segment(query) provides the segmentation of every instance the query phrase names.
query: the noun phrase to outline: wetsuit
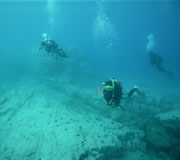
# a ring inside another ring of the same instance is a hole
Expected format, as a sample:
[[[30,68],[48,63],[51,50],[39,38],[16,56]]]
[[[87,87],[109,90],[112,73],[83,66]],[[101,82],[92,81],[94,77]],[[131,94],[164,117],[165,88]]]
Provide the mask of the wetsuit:
[[[174,79],[174,74],[170,71],[167,70],[162,66],[163,60],[161,56],[159,54],[152,51],[150,51],[149,54],[150,59],[150,63],[151,65],[155,65],[157,69],[161,72],[163,72],[167,73],[167,74],[170,79]]]
[[[40,48],[38,49],[43,49],[43,47],[46,51],[47,52],[53,54],[55,54],[57,59],[59,57],[57,56],[64,57],[68,57],[62,48],[58,48],[58,44],[53,40],[44,40],[46,41],[42,41],[41,44]]]
[[[120,104],[120,102],[122,98],[122,87],[120,83],[120,82],[113,80],[111,81],[109,81],[105,82],[105,86],[103,92],[104,98],[107,104],[111,106],[119,106]]]

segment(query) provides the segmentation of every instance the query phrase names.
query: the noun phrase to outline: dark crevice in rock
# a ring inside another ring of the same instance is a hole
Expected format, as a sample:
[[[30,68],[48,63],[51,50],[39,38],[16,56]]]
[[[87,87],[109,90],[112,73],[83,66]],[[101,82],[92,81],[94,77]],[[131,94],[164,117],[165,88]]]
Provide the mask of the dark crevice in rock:
[[[24,101],[25,102],[23,102],[17,106],[16,107],[16,108],[9,117],[7,121],[9,121],[13,118],[11,117],[14,117],[20,109],[22,107],[29,101],[31,100],[34,95],[34,93],[31,93],[31,95],[27,97]]]

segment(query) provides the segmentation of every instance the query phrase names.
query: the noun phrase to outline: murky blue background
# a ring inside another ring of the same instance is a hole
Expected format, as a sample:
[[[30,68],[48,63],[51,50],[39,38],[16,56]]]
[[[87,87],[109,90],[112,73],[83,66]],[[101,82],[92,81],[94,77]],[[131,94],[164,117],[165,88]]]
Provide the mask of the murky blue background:
[[[65,69],[67,75],[71,75],[78,84],[78,79],[84,79],[85,85],[89,84],[96,85],[114,76],[125,84],[130,83],[138,85],[144,88],[148,88],[167,96],[178,96],[180,87],[180,44],[180,3],[177,1],[151,1],[147,2],[143,1],[53,1],[0,1],[0,80],[2,84],[7,83],[11,84],[15,83],[25,76],[29,76],[35,79],[42,75],[40,71],[39,74],[31,74],[39,70],[45,70],[52,67],[52,63],[43,68],[38,68],[32,71],[34,60],[37,63],[44,63],[37,58],[32,57],[37,54],[40,43],[42,39],[41,34],[48,33],[52,39],[56,40],[60,47],[67,49],[75,49],[68,53],[71,57],[70,61],[60,59],[58,63],[54,60],[55,70],[51,69],[51,74],[48,72],[46,76],[62,76],[61,74]],[[149,58],[146,50],[146,46],[148,42],[147,36],[153,33],[156,44],[154,51],[158,52],[164,59],[164,67],[172,71],[175,75],[175,80],[170,80],[165,73],[161,73],[149,64]],[[71,72],[66,71],[66,67],[72,67]],[[72,54],[74,50],[78,51],[78,59],[76,54]],[[77,65],[81,63],[86,63],[86,67]],[[47,57],[46,53],[44,53],[43,57]],[[87,73],[85,76],[82,71]],[[70,62],[74,59],[74,63]],[[49,57],[53,61],[51,57]]]

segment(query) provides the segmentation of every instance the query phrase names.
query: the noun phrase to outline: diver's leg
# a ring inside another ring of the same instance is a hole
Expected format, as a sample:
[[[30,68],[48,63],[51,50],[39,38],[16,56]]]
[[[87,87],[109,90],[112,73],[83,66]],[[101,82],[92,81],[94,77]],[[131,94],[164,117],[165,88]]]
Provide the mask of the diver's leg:
[[[131,89],[127,95],[129,96],[127,97],[131,97],[136,91],[136,88],[132,88],[134,89]]]
[[[146,97],[144,92],[143,92],[138,88],[136,88],[136,93],[141,96],[144,97]]]
[[[158,66],[157,64],[157,69],[161,72],[168,72],[160,63]]]
[[[130,97],[133,95],[134,95],[135,92],[139,95],[143,97],[145,97],[144,91],[143,93],[138,87],[134,86],[132,90],[129,90],[131,91],[127,94],[129,98]]]
[[[170,71],[166,70],[162,65],[161,65],[157,66],[157,67],[159,71],[167,73],[167,74],[170,79],[174,79],[174,74]]]
[[[174,78],[175,80],[174,75],[172,72],[168,71],[166,72],[169,78],[173,80]]]
[[[63,57],[62,53],[62,49],[58,49],[57,54],[59,55],[57,56]]]
[[[61,58],[62,57],[70,57],[68,56],[67,56],[63,49],[61,48],[59,49],[60,53]]]
[[[59,58],[57,57],[62,57],[61,54],[61,50],[59,49],[57,49],[56,54],[57,59]]]

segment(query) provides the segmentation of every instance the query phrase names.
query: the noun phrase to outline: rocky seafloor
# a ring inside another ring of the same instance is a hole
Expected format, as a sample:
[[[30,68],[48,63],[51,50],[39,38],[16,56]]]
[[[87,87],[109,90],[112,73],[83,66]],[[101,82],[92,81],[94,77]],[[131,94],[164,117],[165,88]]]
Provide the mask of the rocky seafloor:
[[[1,86],[0,99],[0,160],[180,160],[180,113],[179,104],[172,100],[150,96],[143,98],[136,95],[130,99],[124,100],[121,104],[125,110],[118,108],[112,109],[104,104],[100,96],[97,95],[96,88],[83,88],[67,84],[65,81],[57,81],[53,79],[49,80],[23,84],[12,87]]]

